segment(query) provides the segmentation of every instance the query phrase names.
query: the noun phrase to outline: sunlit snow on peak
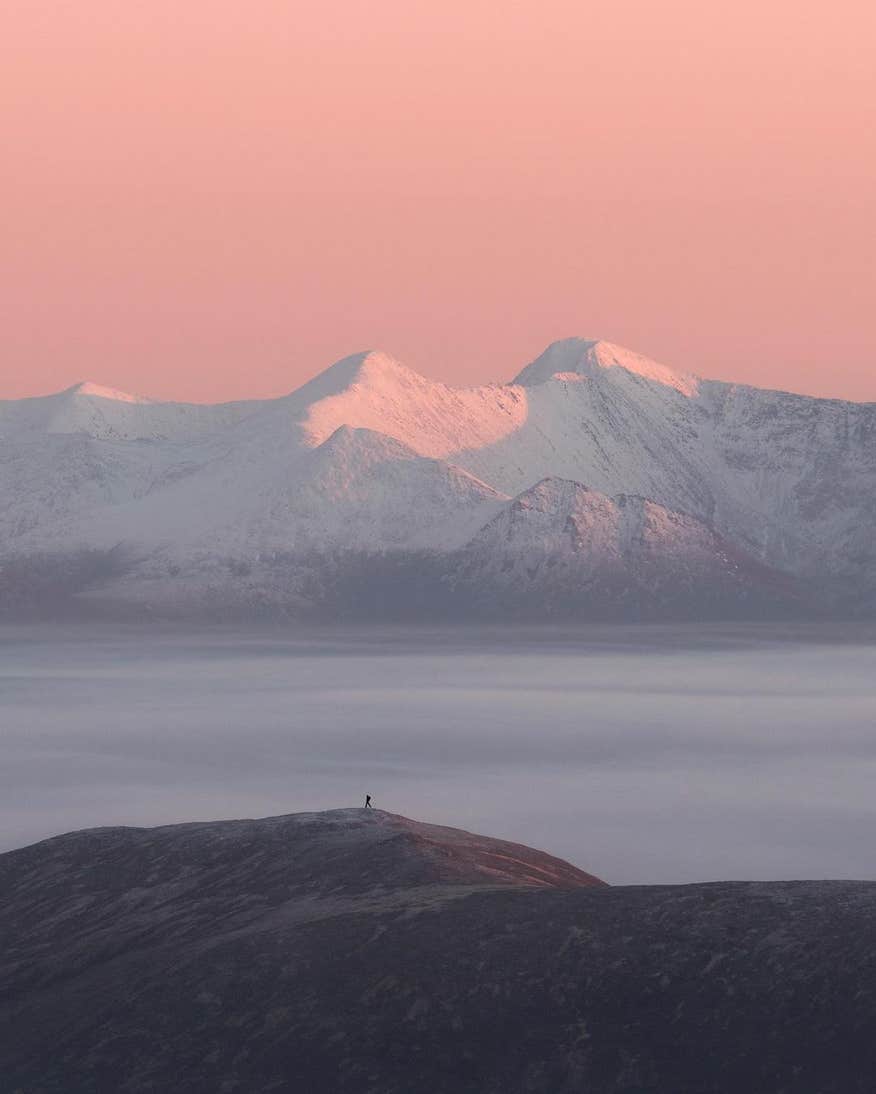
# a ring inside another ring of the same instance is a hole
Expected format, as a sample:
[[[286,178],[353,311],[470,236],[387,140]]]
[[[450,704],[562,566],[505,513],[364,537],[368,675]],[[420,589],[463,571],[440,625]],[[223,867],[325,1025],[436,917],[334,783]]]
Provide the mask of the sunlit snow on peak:
[[[630,374],[661,385],[673,388],[688,397],[696,396],[699,388],[699,379],[689,374],[676,372],[659,363],[623,347],[604,341],[568,338],[553,343],[517,376],[515,383],[530,387],[552,380],[568,382],[578,379],[596,379],[608,369],[619,368]]]
[[[455,388],[423,377],[384,353],[368,352],[341,360],[288,397],[310,444],[320,445],[343,425],[387,434],[424,456],[441,457],[461,451],[489,446],[519,429],[527,417],[526,392],[516,387],[494,384],[476,388]]]
[[[116,389],[89,381],[84,381],[74,385],[63,393],[75,396],[82,396],[135,404],[150,403],[151,399],[123,392]]]

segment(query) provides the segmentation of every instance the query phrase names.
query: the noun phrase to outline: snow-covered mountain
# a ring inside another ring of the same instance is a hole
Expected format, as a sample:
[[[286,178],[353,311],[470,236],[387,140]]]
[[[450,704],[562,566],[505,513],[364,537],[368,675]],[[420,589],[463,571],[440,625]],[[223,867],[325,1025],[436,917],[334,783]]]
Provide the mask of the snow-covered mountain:
[[[314,608],[353,557],[360,581],[373,581],[367,560],[406,555],[406,582],[415,584],[418,565],[447,597],[501,615],[506,607],[538,614],[605,612],[622,602],[626,611],[720,612],[735,607],[807,605],[816,589],[822,601],[846,595],[866,607],[876,586],[876,405],[813,398],[699,379],[608,343],[570,339],[553,344],[510,383],[458,389],[422,377],[385,354],[372,352],[346,357],[285,397],[206,406],[153,401],[85,383],[51,396],[0,403],[0,604],[12,581],[27,581],[29,559],[44,574],[56,559],[113,552],[112,580],[89,595],[161,607],[202,602]],[[128,560],[125,574],[117,572],[121,550]]]
[[[731,545],[706,524],[692,515],[669,509],[649,499],[625,494],[612,498],[573,481],[546,478],[511,501],[466,545],[454,588],[466,591],[466,597],[481,606],[481,614],[501,613],[531,616],[543,612],[551,617],[605,616],[768,615],[801,602],[801,593],[792,582]]]

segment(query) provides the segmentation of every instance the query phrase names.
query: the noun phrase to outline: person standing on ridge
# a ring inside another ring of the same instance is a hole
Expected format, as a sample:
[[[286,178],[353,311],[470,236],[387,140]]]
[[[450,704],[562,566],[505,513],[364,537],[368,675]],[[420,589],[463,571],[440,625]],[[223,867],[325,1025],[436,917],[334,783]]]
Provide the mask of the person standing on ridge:
[[[373,808],[371,804],[371,795],[366,793],[365,802],[364,808],[369,809]]]

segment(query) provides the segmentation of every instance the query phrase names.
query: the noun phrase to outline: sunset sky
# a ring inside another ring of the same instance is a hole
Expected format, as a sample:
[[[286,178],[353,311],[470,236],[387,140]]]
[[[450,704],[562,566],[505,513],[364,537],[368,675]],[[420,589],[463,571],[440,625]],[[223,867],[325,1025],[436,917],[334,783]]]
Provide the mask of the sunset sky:
[[[4,146],[0,222],[0,288],[3,304],[0,398],[45,393],[85,379],[156,397],[207,401],[284,393],[347,352],[379,346],[425,374],[454,383],[509,379],[551,340],[570,335],[605,338],[703,375],[821,394],[876,400],[876,9],[871,0],[620,1],[595,4],[574,0],[322,0],[317,4],[280,0],[6,0],[0,54],[0,117]]]

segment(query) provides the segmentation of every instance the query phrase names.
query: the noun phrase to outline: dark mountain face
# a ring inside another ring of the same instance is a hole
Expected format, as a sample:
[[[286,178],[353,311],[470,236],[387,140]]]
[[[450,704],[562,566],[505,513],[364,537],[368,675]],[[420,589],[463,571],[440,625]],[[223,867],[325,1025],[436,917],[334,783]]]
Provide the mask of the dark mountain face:
[[[93,1092],[370,1092],[374,1094],[570,1094],[574,1091],[694,1094],[842,1094],[871,1091],[876,1067],[876,883],[744,883],[615,889],[543,852],[381,813],[345,810],[262,820],[75,833],[1,856],[0,1071],[3,1091],[42,1094]]]

